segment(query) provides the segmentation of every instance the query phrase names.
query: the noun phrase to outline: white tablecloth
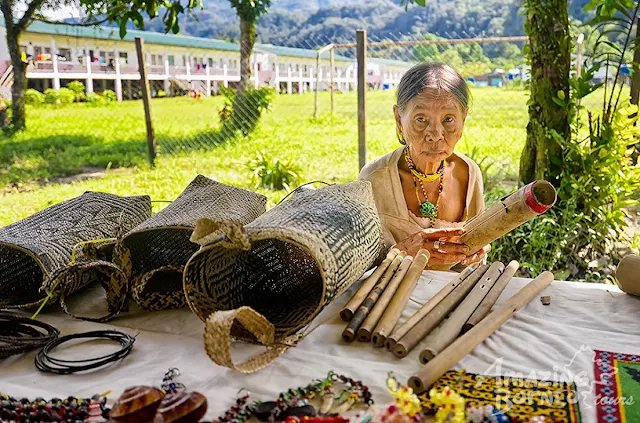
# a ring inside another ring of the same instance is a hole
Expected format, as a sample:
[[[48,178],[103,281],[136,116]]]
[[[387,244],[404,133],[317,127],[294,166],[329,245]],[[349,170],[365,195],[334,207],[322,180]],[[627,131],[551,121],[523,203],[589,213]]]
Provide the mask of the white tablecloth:
[[[113,402],[126,387],[134,385],[160,385],[164,374],[169,367],[178,367],[182,374],[178,379],[190,390],[202,392],[210,401],[206,419],[214,419],[230,406],[241,388],[249,389],[254,399],[271,400],[280,392],[309,383],[313,378],[323,378],[330,369],[348,375],[369,385],[378,404],[391,400],[385,390],[386,373],[392,370],[403,383],[420,368],[417,348],[405,359],[397,359],[385,350],[357,342],[346,344],[340,338],[345,325],[337,313],[354,292],[355,286],[323,311],[312,324],[316,328],[296,347],[291,349],[266,368],[252,375],[244,375],[215,365],[207,356],[203,348],[203,323],[186,309],[152,313],[132,312],[107,324],[97,324],[73,319],[54,309],[42,313],[39,318],[55,326],[64,334],[100,329],[113,328],[138,335],[132,353],[120,362],[93,372],[74,375],[58,375],[41,373],[33,366],[34,352],[0,361],[0,392],[19,397],[39,397],[89,396],[110,390],[109,403]],[[640,299],[625,294],[613,285],[564,282],[555,281],[540,295],[551,295],[552,303],[544,307],[537,297],[457,365],[470,372],[488,374],[515,372],[541,379],[567,378],[577,383],[581,395],[580,408],[584,423],[596,422],[592,389],[593,371],[592,350],[599,349],[625,353],[640,353]],[[402,314],[404,320],[453,276],[449,273],[427,271],[423,275],[410,303]],[[89,355],[101,355],[115,348],[100,342],[61,349],[59,356],[78,358]],[[507,286],[498,303],[502,302],[530,280],[515,278]],[[240,357],[257,347],[242,344],[236,349]],[[90,299],[84,294],[85,305],[90,305]]]

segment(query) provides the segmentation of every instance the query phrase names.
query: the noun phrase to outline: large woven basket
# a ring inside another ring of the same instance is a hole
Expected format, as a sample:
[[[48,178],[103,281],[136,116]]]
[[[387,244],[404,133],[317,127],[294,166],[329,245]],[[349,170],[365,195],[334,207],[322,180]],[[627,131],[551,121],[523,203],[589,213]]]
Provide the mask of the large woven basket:
[[[52,301],[70,294],[90,283],[98,281],[107,289],[107,300],[111,308],[119,308],[124,296],[119,290],[126,289],[122,272],[106,260],[108,248],[94,249],[95,256],[86,254],[87,249],[82,248],[84,244],[93,242],[97,245],[106,246],[114,239],[149,218],[151,214],[151,204],[149,196],[122,197],[106,193],[89,192],[50,207],[0,230],[0,308],[31,308],[41,304],[49,292]],[[97,253],[103,251],[102,257]]]
[[[199,175],[189,185],[178,198],[156,215],[130,231],[117,244],[115,250],[115,263],[123,269],[129,280],[132,297],[143,310],[152,311],[184,307],[186,304],[182,281],[184,267],[189,259],[201,246],[189,240],[197,221],[203,219],[223,226],[227,224],[236,224],[240,225],[249,223],[266,211],[266,197],[255,193],[223,184]]]
[[[326,304],[346,290],[380,259],[384,246],[380,221],[377,214],[370,183],[364,181],[300,192],[267,212],[248,225],[227,227],[223,236],[210,236],[211,231],[218,228],[208,222],[199,222],[191,238],[205,245],[190,260],[184,272],[184,288],[190,308],[205,322],[205,348],[215,363],[249,373],[264,367],[295,341],[293,334],[310,323]],[[267,352],[241,365],[232,364],[230,353],[231,337],[264,344],[270,347]]]

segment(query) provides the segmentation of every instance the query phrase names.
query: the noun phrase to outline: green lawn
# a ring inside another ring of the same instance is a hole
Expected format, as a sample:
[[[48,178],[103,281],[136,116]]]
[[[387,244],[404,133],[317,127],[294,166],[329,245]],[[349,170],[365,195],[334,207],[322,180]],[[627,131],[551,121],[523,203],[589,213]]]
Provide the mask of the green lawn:
[[[302,181],[321,180],[328,182],[343,182],[355,179],[358,174],[356,93],[336,94],[334,118],[329,116],[329,94],[323,92],[320,97],[319,119],[313,120],[314,94],[278,96],[271,112],[265,115],[257,131],[245,139],[223,140],[216,132],[219,123],[218,112],[222,105],[222,98],[218,97],[196,101],[188,98],[169,98],[152,100],[152,112],[160,153],[155,170],[146,164],[146,136],[142,103],[137,101],[98,107],[80,104],[59,108],[28,108],[28,130],[11,138],[0,138],[0,225],[5,225],[54,203],[76,196],[87,190],[98,190],[122,195],[149,194],[153,200],[172,200],[199,173],[236,186],[252,189],[256,186],[251,172],[245,165],[260,149],[282,160],[292,156],[301,170]],[[485,156],[505,168],[505,177],[514,178],[517,173],[518,160],[526,135],[528,92],[488,89],[473,89],[473,103],[463,137],[458,146],[459,151],[473,154],[476,158]],[[393,92],[369,92],[367,104],[368,124],[368,159],[379,156],[397,147],[392,110]],[[57,177],[80,173],[86,167],[110,168],[104,178],[61,184],[55,183]],[[287,193],[262,191],[273,205]]]

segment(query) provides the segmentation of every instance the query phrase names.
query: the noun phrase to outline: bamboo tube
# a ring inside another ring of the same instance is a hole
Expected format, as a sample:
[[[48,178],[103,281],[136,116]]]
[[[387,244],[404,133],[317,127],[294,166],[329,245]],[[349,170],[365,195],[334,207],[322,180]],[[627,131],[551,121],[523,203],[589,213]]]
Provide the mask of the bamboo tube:
[[[529,184],[490,207],[479,215],[466,222],[463,228],[464,232],[459,241],[469,246],[470,251],[475,251],[492,242],[540,214],[544,213],[556,203],[556,191],[551,183],[541,180]]]
[[[449,346],[423,367],[417,376],[412,376],[407,384],[418,394],[425,392],[452,367],[486,339],[519,310],[527,304],[553,281],[554,275],[548,271],[543,273],[520,290],[469,331],[458,338]]]
[[[343,332],[342,336],[345,341],[350,342],[354,340],[357,329],[358,330],[391,279],[399,266],[402,263],[405,253],[401,251],[394,259],[374,288],[363,302],[356,312]]]
[[[430,299],[415,313],[405,322],[401,326],[394,330],[392,334],[386,339],[385,345],[387,350],[391,351],[396,342],[403,336],[437,305],[456,287],[470,275],[475,269],[474,267],[470,266],[466,268],[457,276],[440,290]]]
[[[376,284],[397,255],[400,251],[394,248],[395,249],[390,250],[386,257],[383,261],[367,279],[361,286],[340,313],[342,320],[346,321],[350,321],[357,310]]]
[[[409,256],[406,256],[391,280],[386,287],[373,308],[366,318],[357,332],[358,341],[369,342],[374,328],[387,308],[390,301],[407,272],[413,261],[413,257]]]
[[[431,332],[426,338],[424,342],[425,346],[420,356],[420,361],[425,364],[453,342],[461,332],[463,326],[474,311],[480,304],[489,292],[504,270],[504,264],[500,262],[495,262],[489,268],[480,280],[462,302],[448,317],[440,326],[440,330]]]
[[[509,263],[505,268],[502,274],[488,293],[484,299],[469,318],[463,327],[463,332],[467,332],[469,330],[485,317],[489,314],[490,310],[499,298],[501,294],[519,267],[519,263],[514,260]]]
[[[485,273],[489,266],[487,265],[482,265],[468,277],[456,288],[403,336],[395,344],[392,351],[397,358],[403,358],[443,320],[451,311],[457,307]]]
[[[633,255],[626,255],[620,262],[616,270],[615,276],[619,287],[625,293],[632,295],[640,296],[640,257]]]
[[[372,338],[372,342],[378,347],[383,347],[387,337],[391,332],[400,318],[401,314],[416,286],[418,281],[424,270],[430,257],[430,253],[426,250],[420,250],[397,289],[390,302],[376,326]]]

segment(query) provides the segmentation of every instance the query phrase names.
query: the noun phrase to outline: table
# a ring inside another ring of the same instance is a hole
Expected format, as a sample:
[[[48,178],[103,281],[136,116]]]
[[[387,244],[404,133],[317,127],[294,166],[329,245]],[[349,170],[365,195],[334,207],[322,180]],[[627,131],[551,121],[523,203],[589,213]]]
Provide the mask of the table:
[[[187,309],[148,313],[135,310],[106,324],[92,323],[74,319],[62,313],[57,306],[43,312],[38,318],[57,327],[63,334],[110,328],[138,335],[132,353],[122,361],[93,372],[74,375],[57,375],[41,373],[33,366],[34,352],[0,361],[0,391],[16,397],[41,397],[87,396],[110,391],[108,398],[110,405],[126,387],[134,385],[159,386],[168,367],[178,367],[182,374],[177,380],[193,391],[199,391],[208,398],[210,408],[205,419],[214,419],[231,406],[239,390],[248,389],[254,399],[270,400],[289,388],[305,385],[315,378],[323,378],[330,369],[362,381],[370,387],[376,401],[381,404],[392,400],[385,388],[386,374],[391,370],[403,384],[420,368],[417,349],[404,359],[398,359],[384,349],[357,342],[346,344],[340,337],[345,324],[337,314],[356,290],[355,286],[328,306],[312,323],[313,331],[296,347],[289,350],[268,367],[252,375],[245,375],[215,365],[205,353],[202,340],[203,323]],[[593,376],[592,350],[599,349],[625,353],[640,353],[640,298],[626,295],[613,285],[555,281],[539,295],[551,295],[551,304],[545,307],[537,297],[457,365],[470,372],[495,375],[516,372],[541,379],[568,378],[577,383],[581,395],[580,408],[584,423],[594,423],[596,419],[591,388]],[[425,271],[402,317],[406,319],[452,277],[452,273]],[[59,351],[61,358],[103,354],[113,348],[97,342]],[[504,290],[498,305],[531,280],[514,278]],[[91,289],[75,295],[84,306],[91,307],[100,300]],[[233,348],[239,357],[262,348],[239,343]]]

